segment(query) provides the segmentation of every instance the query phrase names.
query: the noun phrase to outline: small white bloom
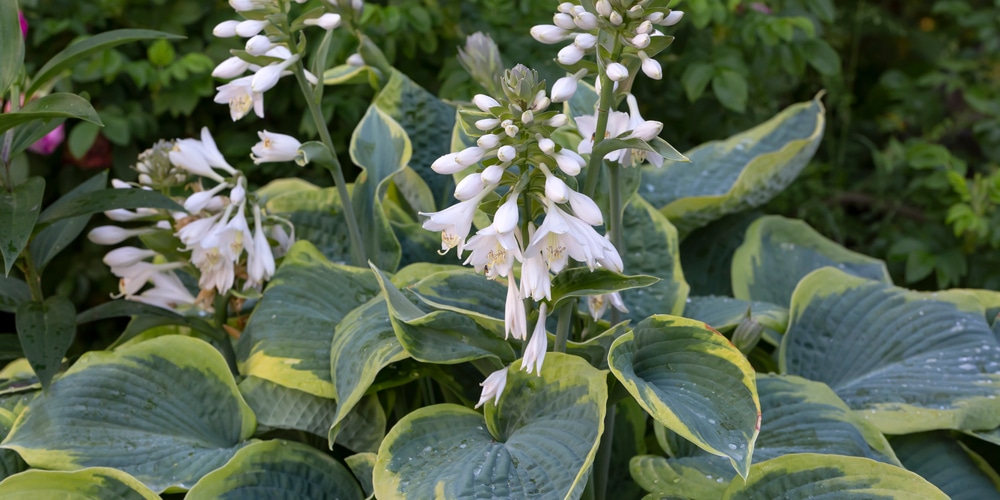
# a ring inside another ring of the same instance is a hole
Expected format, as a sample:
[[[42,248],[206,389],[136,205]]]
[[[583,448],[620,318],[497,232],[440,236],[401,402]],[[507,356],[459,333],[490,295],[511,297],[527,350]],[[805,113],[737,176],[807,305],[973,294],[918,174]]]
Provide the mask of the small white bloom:
[[[258,135],[261,140],[252,149],[251,159],[257,164],[268,162],[278,162],[293,161],[296,157],[301,146],[301,142],[291,136],[283,134],[265,131],[258,132]]]
[[[558,168],[566,174],[574,177],[579,174],[583,166],[585,166],[585,161],[580,155],[570,149],[564,148],[554,155],[552,156],[556,161]]]
[[[366,65],[366,64],[362,56],[358,53],[353,53],[347,58],[346,63],[351,66],[356,67],[362,67]]]
[[[577,29],[575,22],[574,24],[573,16],[569,14],[560,12],[553,16],[553,24],[562,29],[572,31]]]
[[[497,231],[497,224],[493,224],[480,231],[468,240],[464,248],[471,251],[464,264],[473,266],[477,272],[484,272],[488,279],[494,279],[498,276],[507,277],[512,269],[515,259],[521,260],[522,254],[515,236],[512,232],[501,233]]]
[[[517,156],[517,152],[515,147],[510,145],[506,145],[499,148],[497,152],[497,157],[500,161],[505,162],[509,162],[514,160]]]
[[[595,7],[598,12],[602,17],[609,18],[613,11],[612,6],[608,0],[597,0]]]
[[[450,153],[440,157],[432,163],[431,168],[436,172],[443,175],[450,175],[463,170],[468,167],[459,163],[456,160],[458,153]]]
[[[138,210],[132,211],[125,209],[115,209],[103,212],[110,220],[118,222],[126,222],[135,220],[159,214],[155,209],[149,209],[139,208]]]
[[[228,20],[220,23],[213,28],[213,35],[220,38],[228,38],[236,36],[236,29],[240,22],[235,20]]]
[[[669,15],[668,15],[661,21],[658,24],[662,26],[672,26],[680,22],[684,15],[683,11],[672,10]]]
[[[212,75],[213,77],[225,79],[234,78],[246,72],[249,67],[249,63],[235,56],[227,59],[222,62],[213,70]]]
[[[253,75],[250,87],[253,92],[263,93],[274,87],[283,75],[288,66],[293,63],[295,58],[291,58],[279,63],[274,63],[260,69]]]
[[[560,113],[543,122],[544,125],[551,127],[558,128],[564,126],[568,123],[568,115]]]
[[[615,292],[608,294],[588,296],[588,308],[591,314],[592,318],[596,321],[602,317],[607,310],[609,303],[618,310],[623,313],[629,312],[622,299],[619,292]]]
[[[492,191],[492,185],[486,188],[478,195],[468,200],[459,203],[440,211],[431,213],[420,212],[419,214],[430,217],[421,225],[424,229],[442,232],[442,254],[454,247],[458,247],[457,251],[460,257],[464,249],[465,242],[472,225],[472,220],[480,202],[485,195]]]
[[[337,28],[341,23],[342,19],[339,14],[331,13],[326,13],[317,18],[309,19],[305,20],[303,24],[309,26],[318,26],[326,30],[331,30]]]
[[[455,198],[460,201],[464,201],[472,198],[482,192],[485,187],[481,173],[472,173],[461,180],[456,186],[454,194]]]
[[[533,113],[530,109],[524,111],[521,115],[521,121],[524,125],[528,125],[532,123],[534,119]]]
[[[554,175],[550,174],[546,176],[545,189],[545,194],[548,199],[556,203],[564,203],[569,200],[569,189],[565,182]]]
[[[222,214],[216,214],[210,217],[194,220],[178,230],[175,235],[186,245],[191,246],[207,237],[215,228],[217,221],[221,218]]]
[[[554,25],[536,25],[531,28],[530,31],[531,36],[541,43],[548,44],[552,44],[560,42],[564,40],[570,35],[570,31],[567,30]]]
[[[245,178],[241,178],[237,185],[232,189],[229,196],[231,203],[239,205],[243,203],[245,199],[246,191],[244,186]]]
[[[459,165],[470,166],[477,163],[482,159],[486,152],[484,149],[477,146],[473,146],[465,149],[457,153],[455,160]]]
[[[125,229],[117,226],[109,226],[100,226],[93,229],[88,233],[88,239],[95,244],[104,245],[115,245],[131,237],[149,233],[156,230],[152,228]]]
[[[555,203],[547,203],[545,219],[534,235],[525,253],[528,258],[540,252],[548,266],[554,273],[558,273],[566,266],[568,256],[587,265],[592,271],[597,264],[620,273],[622,267],[621,259],[617,251],[606,238],[600,235],[586,222],[563,211]]]
[[[493,98],[489,96],[482,94],[476,94],[473,99],[473,104],[483,112],[489,112],[491,108],[499,107],[500,103]]]
[[[555,148],[555,144],[553,140],[549,138],[543,137],[538,139],[538,145],[542,152],[546,154],[551,156],[553,153]]]
[[[507,125],[504,129],[506,134],[510,137],[516,137],[519,132],[519,128],[515,125],[513,124],[509,124],[511,125]]]
[[[598,27],[599,23],[597,16],[589,12],[584,11],[577,14],[573,19],[574,23],[582,30],[588,31],[596,29]]]
[[[507,201],[500,205],[495,213],[493,225],[498,233],[508,233],[516,229],[519,218],[518,209],[518,194],[514,193],[509,196]]]
[[[481,148],[488,150],[495,148],[499,145],[500,137],[494,134],[486,134],[477,139],[477,145]]]
[[[250,38],[249,38],[245,45],[246,52],[255,56],[261,56],[265,54],[275,46],[266,35],[256,35]]]
[[[148,278],[154,286],[140,294],[126,297],[126,299],[144,303],[167,309],[175,310],[180,306],[193,306],[196,302],[196,297],[190,293],[173,271],[162,271],[151,274]]]
[[[609,16],[609,20],[613,26],[619,26],[624,22],[623,18],[619,12],[615,11]]]
[[[520,292],[514,277],[511,274],[508,278],[508,292],[506,297],[504,323],[505,321],[505,339],[512,335],[515,339],[524,340],[527,334],[526,315],[524,304],[523,296]]]
[[[140,289],[147,284],[154,275],[182,267],[187,264],[183,262],[176,262],[161,264],[154,264],[142,261],[139,261],[127,266],[119,266],[111,267],[111,272],[115,275],[120,278],[119,285],[119,292],[124,296],[129,298],[139,292]]]
[[[649,35],[652,31],[652,23],[648,18],[639,24],[635,31],[638,34],[642,34]]]
[[[641,67],[642,71],[648,77],[657,80],[662,79],[662,68],[659,62],[647,55],[644,51],[640,50],[638,53],[642,62]]]
[[[534,372],[540,375],[547,348],[547,335],[545,330],[546,308],[546,303],[542,302],[539,306],[539,316],[528,345],[525,349],[524,356],[522,362],[522,367],[526,372],[530,374]]]
[[[264,118],[263,101],[263,93],[259,92],[253,91],[251,86],[254,75],[249,75],[234,80],[217,88],[218,92],[214,99],[216,103],[229,105],[232,120],[236,121],[245,116],[252,109],[259,118]]]
[[[616,62],[612,62],[607,66],[606,71],[607,76],[613,81],[616,82],[626,79],[629,75],[628,70],[625,66],[620,63]]]
[[[588,33],[581,33],[576,36],[574,40],[573,45],[579,47],[580,49],[587,50],[593,48],[596,44],[598,40],[596,36]]]
[[[577,63],[585,56],[585,50],[573,44],[571,44],[564,47],[558,52],[557,57],[558,62],[565,65],[572,65]]]
[[[253,238],[252,247],[248,248],[247,269],[247,279],[244,288],[258,288],[264,281],[269,280],[275,271],[275,263],[272,251],[262,227],[262,214],[259,206],[254,205],[255,228]]]
[[[644,49],[649,46],[650,42],[650,36],[647,34],[637,34],[636,36],[628,40],[631,45],[639,49]]]
[[[269,24],[268,21],[262,20],[245,20],[238,23],[235,27],[235,33],[241,37],[248,38],[258,34]]]
[[[540,90],[536,95],[532,102],[531,110],[536,111],[543,111],[547,109],[550,105],[551,101],[545,94],[545,90]]]
[[[664,13],[660,12],[652,12],[645,17],[645,21],[649,22],[652,24],[658,24],[666,17]]]
[[[478,408],[490,399],[494,399],[494,405],[497,405],[505,387],[507,379],[507,368],[505,367],[490,374],[485,381],[480,384],[483,388],[480,399],[475,408]]]
[[[488,131],[493,129],[500,125],[500,120],[496,118],[487,118],[476,121],[474,125],[478,129],[482,131]]]
[[[570,2],[561,2],[557,7],[558,12],[568,14],[572,14],[577,6]]]
[[[541,254],[536,254],[524,258],[522,263],[521,272],[521,288],[523,297],[530,297],[536,301],[541,301],[542,299],[551,300],[551,277],[547,266],[544,259]]]
[[[593,226],[599,226],[603,224],[603,215],[596,203],[591,198],[584,194],[569,189],[569,200],[571,208],[576,216],[585,222]]]
[[[195,214],[203,210],[209,203],[216,194],[230,185],[226,183],[221,183],[207,191],[196,192],[192,194],[185,200],[183,205],[186,211],[190,213]]]

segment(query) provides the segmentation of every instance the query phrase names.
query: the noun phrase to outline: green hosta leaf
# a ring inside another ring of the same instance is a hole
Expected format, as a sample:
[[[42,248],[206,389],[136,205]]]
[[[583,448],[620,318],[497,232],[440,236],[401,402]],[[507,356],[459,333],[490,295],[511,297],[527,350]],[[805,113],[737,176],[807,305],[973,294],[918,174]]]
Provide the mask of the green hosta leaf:
[[[5,276],[0,275],[0,311],[11,313],[15,312],[20,304],[31,300],[29,287],[24,281],[13,277]]]
[[[42,498],[72,500],[89,500],[93,499],[112,500],[157,500],[161,498],[137,479],[122,471],[104,467],[93,467],[71,472],[35,470],[30,470],[8,478],[0,483],[0,500],[34,500]]]
[[[733,256],[737,248],[741,245],[748,226],[762,214],[753,210],[725,216],[688,234],[680,244],[680,258],[685,271],[685,277],[691,288],[691,294],[703,296],[713,295],[722,296],[732,296],[731,275]]]
[[[327,499],[360,500],[364,498],[361,489],[347,468],[332,458],[303,444],[281,440],[273,440],[254,443],[243,448],[224,466],[206,475],[192,488],[185,498],[189,500],[214,499],[250,500],[255,499]]]
[[[4,449],[0,451],[0,479],[19,473],[28,469],[27,465],[15,451]],[[0,439],[5,438],[9,433],[18,415],[5,409],[0,409]],[[0,487],[1,492],[3,487]]]
[[[65,118],[75,118],[103,126],[99,116],[96,111],[88,101],[74,94],[64,93],[54,93],[32,101],[28,102],[20,111],[0,114],[0,134],[4,134],[9,130],[15,127],[39,120],[47,120]]]
[[[381,200],[385,192],[385,182],[409,164],[412,152],[410,141],[405,130],[390,116],[372,104],[355,130],[351,140],[350,153],[353,162],[365,170],[357,180],[351,196],[355,214],[363,223],[360,228],[369,259],[379,267],[395,271],[401,256],[400,246],[382,209]]]
[[[998,476],[983,459],[960,443],[943,432],[930,432],[893,437],[891,443],[903,464],[907,469],[921,476],[939,488],[954,500],[980,500],[1000,498],[1000,493],[997,489]]]
[[[744,243],[736,250],[732,263],[732,283],[734,296],[740,299],[762,301],[780,305],[789,305],[793,291],[801,278],[815,270],[827,266],[836,267],[854,275],[889,283],[891,279],[883,261],[853,252],[825,238],[804,222],[777,216],[767,216],[759,219],[749,226]]]
[[[26,245],[36,222],[41,206],[45,182],[41,177],[31,177],[25,182],[15,187],[12,193],[0,188],[0,252],[3,256],[5,264],[4,269],[4,276],[8,275],[16,260]]]
[[[30,251],[36,268],[41,272],[50,261],[54,257],[79,236],[86,226],[90,219],[90,214],[88,214],[61,220],[52,224],[41,231],[33,238],[30,244]],[[86,193],[103,189],[107,182],[108,171],[105,170],[79,185],[62,197],[62,199],[71,199]]]
[[[73,197],[64,197],[46,209],[39,217],[39,223],[48,223],[70,217],[92,214],[114,209],[155,208],[183,212],[183,208],[170,198],[156,191],[140,189],[121,189],[110,188],[97,191],[89,191]]]
[[[92,351],[85,354],[43,394],[31,402],[3,443],[3,448],[15,450],[33,467],[60,470],[97,466],[114,467],[134,476],[155,492],[161,492],[169,488],[189,488],[203,475],[227,462],[254,432],[255,417],[241,396],[223,357],[206,342],[182,336],[165,336],[123,348],[115,352]]]
[[[624,291],[621,295],[630,312],[626,316],[637,322],[653,314],[681,314],[690,288],[685,281],[679,258],[677,231],[668,220],[640,196],[633,196],[623,214],[623,229],[625,250],[622,254],[625,272],[631,274],[642,274],[660,278],[659,282],[647,287]]]
[[[563,106],[563,112],[573,119],[582,116],[592,116],[595,114],[599,96],[593,86],[585,82],[579,82],[577,90],[571,98]]]
[[[641,288],[654,285],[660,281],[658,277],[642,275],[628,276],[605,269],[574,268],[565,270],[556,275],[552,282],[552,310],[556,309],[565,299],[610,293],[637,288]]]
[[[75,318],[76,314],[73,304],[69,299],[56,295],[41,302],[26,302],[21,304],[17,311],[16,322],[18,337],[23,350],[30,363],[33,370],[38,376],[42,386],[48,388],[53,377],[59,370],[63,357],[71,345],[76,332]]]
[[[721,332],[727,334],[733,331],[746,316],[749,310],[751,318],[765,327],[762,338],[773,345],[777,346],[789,320],[789,309],[764,302],[753,302],[725,297],[710,296],[706,297],[689,297],[684,312],[685,317],[701,321]]]
[[[14,1],[7,1],[0,5],[0,47],[4,47],[0,54],[0,99],[6,99],[9,87],[18,79],[23,65],[24,53],[24,37],[22,32],[18,14],[18,4]]]
[[[628,331],[627,326],[630,322],[626,320],[593,337],[589,336],[584,342],[567,341],[567,353],[580,357],[590,362],[592,366],[604,370],[608,370],[608,353],[614,341]],[[550,335],[549,342],[554,345],[555,340],[554,336]]]
[[[360,484],[366,497],[372,496],[374,491],[373,480],[373,472],[377,456],[376,453],[360,453],[346,458],[345,461]]]
[[[487,401],[484,415],[462,406],[447,404],[425,407],[407,415],[389,432],[379,451],[374,473],[375,494],[377,498],[467,498],[472,497],[561,499],[578,498],[582,492],[602,434],[607,396],[605,374],[576,357],[554,352],[548,354],[540,376],[522,373],[519,361],[510,368],[506,388],[497,406]]]
[[[489,279],[470,268],[457,266],[448,266],[447,270],[431,274],[407,288],[425,303],[436,309],[441,309],[456,312],[476,318],[482,323],[494,326],[497,332],[502,332],[507,286]]]
[[[392,363],[410,357],[396,337],[390,318],[385,298],[380,295],[352,311],[337,325],[329,355],[329,364],[333,386],[333,396],[337,401],[337,406],[324,430],[331,442],[337,438],[342,422],[351,415],[351,411],[362,398],[375,379],[380,370]]]
[[[393,328],[400,343],[409,355],[421,362],[445,364],[454,364],[484,358],[494,358],[506,364],[516,358],[510,345],[493,330],[482,326],[470,316],[449,310],[442,310],[426,312],[412,302],[387,279],[381,271],[373,267],[385,294]]]
[[[740,212],[764,204],[789,185],[810,160],[818,146],[825,126],[824,108],[818,97],[812,101],[793,105],[763,124],[722,141],[714,141],[701,145],[685,153],[692,163],[670,163],[659,169],[649,166],[642,168],[641,194],[668,217],[683,235],[727,214]]]
[[[342,64],[325,70],[323,74],[323,81],[324,85],[335,85],[360,84],[369,81],[371,69],[367,66],[354,66],[347,64]]]
[[[69,69],[86,57],[116,46],[134,41],[154,39],[181,39],[181,36],[157,31],[141,29],[121,29],[102,33],[72,44],[50,59],[35,75],[31,80],[32,83],[26,93],[33,94],[50,80],[64,71]]]
[[[132,316],[133,320],[143,319],[147,325],[161,326],[166,325],[175,325],[189,328],[215,340],[221,340],[225,338],[225,334],[201,318],[189,316],[183,316],[171,310],[134,301],[124,300],[113,300],[79,313],[76,318],[76,324],[82,324],[114,317]],[[124,333],[115,343],[120,344],[126,342],[130,337]],[[143,332],[135,330],[135,334]]]
[[[754,461],[758,462],[793,453],[816,453],[864,457],[895,465],[900,465],[884,436],[873,426],[856,414],[826,385],[792,376],[758,375],[757,384],[762,413],[760,432],[754,450]],[[648,492],[666,494],[672,491],[685,491],[688,498],[711,500],[720,497],[734,475],[724,458],[702,454],[667,459],[660,457],[636,457],[630,466],[636,479]]]
[[[823,268],[803,278],[792,297],[791,319],[779,353],[780,371],[827,383],[848,405],[886,433],[897,434],[949,428],[975,430],[990,429],[1000,426],[1000,400],[996,399],[996,385],[1000,383],[1000,344],[984,320],[982,307],[974,296],[957,292],[922,294],[853,276],[833,268]]]
[[[379,291],[378,285],[370,270],[330,263],[313,245],[305,241],[299,241],[291,249],[266,289],[237,345],[242,373],[325,398],[332,398],[335,394],[330,372],[330,349],[336,327],[349,312],[374,297]]]
[[[760,426],[760,410],[753,370],[743,355],[724,337],[700,322],[678,317],[659,315],[648,318],[637,325],[633,331],[618,338],[612,346],[608,357],[611,371],[646,411],[662,424],[712,454],[729,458],[734,468],[745,478]]]
[[[356,452],[376,452],[386,434],[387,418],[377,394],[371,394],[364,397],[354,405],[347,417],[343,419],[339,425],[335,440],[330,440],[331,449],[334,442],[339,445]]]
[[[456,110],[453,106],[442,101],[415,83],[400,71],[392,71],[388,81],[377,96],[373,104],[397,122],[403,128],[413,144],[413,156],[410,164],[430,188],[439,207],[446,206],[451,197],[452,181],[450,177],[438,174],[430,169],[430,165],[441,156],[451,152],[451,142],[452,130],[455,125]]]
[[[787,455],[754,465],[746,482],[733,480],[722,499],[771,500],[778,497],[788,500],[808,499],[821,497],[832,498],[894,498],[910,500],[945,500],[949,497],[921,477],[902,468],[864,458],[804,453]]]
[[[350,238],[340,198],[336,188],[328,188],[322,189],[302,181],[282,192],[283,186],[273,186],[275,193],[267,197],[266,207],[268,212],[287,218],[293,223],[298,239],[311,242],[329,261],[342,263],[350,261]]]

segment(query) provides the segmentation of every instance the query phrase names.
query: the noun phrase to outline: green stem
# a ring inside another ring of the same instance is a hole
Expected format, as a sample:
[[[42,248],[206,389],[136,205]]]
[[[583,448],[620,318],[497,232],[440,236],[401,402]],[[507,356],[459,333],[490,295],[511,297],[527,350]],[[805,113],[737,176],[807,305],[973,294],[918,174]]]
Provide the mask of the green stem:
[[[595,476],[594,481],[595,496],[596,500],[605,500],[608,496],[608,483],[613,442],[615,421],[616,417],[616,405],[611,405],[607,410],[604,425],[604,432],[601,437],[601,441],[595,461],[594,472]]]
[[[599,99],[597,121],[594,138],[593,151],[597,149],[598,143],[604,140],[611,110],[614,105],[614,84],[606,74],[605,67],[601,62],[599,57],[599,77],[602,88]],[[600,176],[600,172],[603,162],[603,158],[593,154],[590,158],[583,193],[592,198],[596,190]],[[616,35],[611,60],[616,62],[620,57],[623,49]]]
[[[575,307],[576,300],[570,300],[560,308],[557,326],[557,330],[554,348],[554,352],[560,352],[565,353],[572,320],[572,314]]]
[[[319,103],[313,98],[314,94],[310,88],[310,84],[306,79],[301,61],[295,64],[295,75],[306,101],[323,144],[329,149],[332,159],[331,170],[341,202],[351,239],[351,246],[352,258],[355,265],[364,266],[368,260],[359,228],[341,165],[338,158],[324,117]]]
[[[620,253],[624,251],[624,246],[622,222],[623,210],[623,202],[621,194],[621,189],[620,174],[621,168],[619,164],[611,162],[609,166],[610,181],[609,185],[610,195],[610,199],[609,230],[611,234],[611,243],[617,248]]]
[[[40,303],[44,301],[44,296],[41,285],[41,276],[38,272],[30,252],[26,247],[22,254],[22,261],[23,263],[20,267],[24,275],[25,280],[28,284],[32,301]]]
[[[223,325],[227,324],[228,316],[229,294],[217,295],[213,304],[215,311],[214,317],[217,328],[224,333],[222,338],[218,340],[218,345],[222,354],[226,361],[232,374],[238,375],[237,360],[236,354],[229,336]]]

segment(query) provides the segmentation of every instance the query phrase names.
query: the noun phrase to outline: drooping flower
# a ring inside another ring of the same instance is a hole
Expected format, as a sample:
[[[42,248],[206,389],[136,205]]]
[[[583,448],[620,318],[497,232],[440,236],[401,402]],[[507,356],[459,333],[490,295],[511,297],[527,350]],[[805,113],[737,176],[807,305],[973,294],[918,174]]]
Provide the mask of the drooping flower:
[[[258,132],[258,135],[261,140],[252,149],[251,159],[257,164],[268,162],[280,162],[293,161],[296,157],[301,146],[301,142],[289,135],[265,131]]]
[[[524,352],[522,363],[522,369],[530,374],[534,372],[540,375],[547,349],[547,336],[545,328],[545,323],[547,311],[546,303],[542,302],[539,306],[539,316],[534,329],[530,340]]]
[[[494,399],[494,404],[498,404],[500,398],[506,385],[508,369],[505,367],[492,373],[480,384],[483,388],[481,396],[475,408],[478,408],[490,399]]]

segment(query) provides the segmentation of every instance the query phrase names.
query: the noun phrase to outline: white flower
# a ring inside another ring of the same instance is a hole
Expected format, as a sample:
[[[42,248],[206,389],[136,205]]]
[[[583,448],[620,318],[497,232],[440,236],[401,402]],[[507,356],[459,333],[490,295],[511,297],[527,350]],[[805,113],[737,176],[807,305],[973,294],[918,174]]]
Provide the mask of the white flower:
[[[569,194],[570,190],[563,180],[554,175],[548,174],[546,175],[545,190],[545,194],[548,199],[556,203],[564,203],[569,200]]]
[[[250,38],[249,38],[245,45],[246,52],[255,56],[262,56],[274,47],[274,45],[266,35],[256,35]]]
[[[464,248],[472,251],[464,264],[473,266],[477,272],[484,272],[488,279],[494,279],[498,276],[507,277],[511,271],[515,259],[521,260],[522,256],[519,246],[513,233],[509,232],[503,233],[499,232],[495,224],[485,228],[469,239]]]
[[[116,226],[109,225],[96,227],[88,233],[88,239],[95,244],[104,245],[115,245],[131,237],[154,232],[156,228],[148,228],[126,229]]]
[[[191,173],[215,180],[221,183],[225,179],[212,169],[219,168],[230,174],[235,174],[236,170],[227,163],[219,150],[207,127],[203,127],[201,133],[201,140],[191,139],[185,139],[177,140],[169,154],[170,162],[176,166],[184,169]]]
[[[189,292],[173,271],[164,271],[151,274],[148,280],[153,283],[153,287],[139,294],[126,297],[126,299],[144,303],[167,309],[177,309],[179,305],[193,306],[196,302],[196,297]]]
[[[431,213],[420,212],[419,214],[430,217],[421,225],[424,229],[442,232],[442,248],[441,253],[445,253],[453,247],[458,247],[457,252],[460,257],[464,249],[465,242],[472,225],[472,220],[478,207],[479,203],[486,194],[492,191],[493,185],[490,185],[478,195],[468,200],[459,203],[440,211]]]
[[[652,22],[648,18],[641,23],[634,31],[638,34],[642,34],[649,35],[653,31],[652,27]]]
[[[680,22],[683,17],[684,13],[681,11],[672,10],[663,20],[657,23],[662,26],[672,26]]]
[[[563,102],[569,100],[574,94],[578,85],[578,79],[571,75],[558,79],[553,86],[551,97],[552,102]]]
[[[618,310],[623,313],[628,313],[628,309],[623,302],[619,292],[614,292],[609,294],[593,295],[588,297],[588,308],[591,314],[592,318],[596,321],[602,317],[607,310],[609,303]]]
[[[342,20],[341,16],[339,14],[331,13],[326,13],[317,18],[304,20],[303,24],[309,26],[318,26],[326,30],[331,30],[337,28],[340,24]]]
[[[527,258],[540,253],[551,271],[557,273],[565,268],[569,257],[586,264],[592,270],[599,264],[603,267],[618,272],[622,269],[621,259],[616,249],[607,239],[600,235],[586,222],[561,210],[555,203],[546,203],[546,215],[541,226],[537,230],[525,252]]]
[[[577,151],[581,154],[588,154],[592,152],[595,137],[597,117],[596,115],[579,116],[575,118],[579,132],[583,139],[579,144]],[[605,138],[618,137],[628,131],[629,116],[627,113],[616,111],[610,111],[606,129]],[[616,161],[621,162],[625,150],[616,150],[605,155],[604,159],[611,161]]]
[[[440,157],[432,163],[431,168],[436,172],[443,175],[448,175],[456,173],[467,168],[467,165],[459,164],[456,160],[458,153],[450,153]]]
[[[475,408],[478,408],[490,399],[494,399],[494,405],[497,405],[505,387],[507,379],[508,368],[506,367],[492,373],[480,384],[483,388],[480,399]]]
[[[366,65],[366,64],[362,56],[358,53],[353,53],[347,58],[346,63],[351,66],[356,67],[362,67]]]
[[[558,128],[564,126],[568,123],[568,115],[561,113],[555,115],[551,118],[543,122],[544,125],[551,127]]]
[[[582,30],[588,31],[598,28],[598,17],[586,11],[584,11],[577,14],[573,19],[574,23]]]
[[[564,65],[572,65],[577,63],[585,56],[585,50],[573,44],[571,44],[564,47],[558,52],[557,57],[558,62]]]
[[[566,13],[558,13],[553,16],[553,24],[562,29],[571,31],[577,28],[575,22],[574,24],[573,16]]]
[[[500,124],[500,120],[496,118],[487,118],[476,121],[474,125],[478,129],[482,131],[487,131],[491,130],[495,128]]]
[[[254,205],[255,228],[253,238],[252,247],[248,248],[247,269],[247,279],[244,288],[258,288],[264,281],[269,280],[275,271],[275,263],[270,244],[268,242],[262,227],[262,215],[259,206]]]
[[[499,145],[500,137],[494,134],[486,134],[477,139],[477,145],[482,148],[487,150],[495,148]]]
[[[499,183],[506,168],[506,164],[496,164],[485,168],[481,173],[481,177],[485,185],[490,185]]]
[[[608,64],[606,68],[606,74],[612,81],[617,82],[626,79],[629,75],[628,70],[625,66],[617,62],[613,62]]]
[[[596,203],[591,198],[584,194],[569,189],[569,203],[575,215],[582,220],[593,226],[599,226],[603,224],[603,215]]]
[[[203,210],[217,193],[231,185],[223,182],[209,190],[193,193],[185,200],[183,205],[186,211],[193,214],[197,213]]]
[[[647,34],[643,34],[641,33],[628,40],[631,45],[639,49],[644,49],[649,46],[650,42],[650,36]]]
[[[274,63],[262,68],[255,73],[251,81],[251,90],[255,92],[263,93],[275,86],[288,67],[299,59],[299,55],[295,55],[279,63]]]
[[[579,47],[580,49],[587,50],[593,48],[596,44],[598,40],[596,36],[588,33],[581,33],[576,36],[574,40],[573,45]]]
[[[486,150],[477,146],[473,146],[465,149],[457,153],[453,160],[460,165],[470,166],[479,162],[484,157]]]
[[[517,156],[517,152],[515,147],[510,145],[506,145],[499,148],[497,152],[497,157],[500,161],[505,162],[509,162],[514,160]]]
[[[139,219],[156,215],[158,215],[158,211],[154,209],[140,208],[133,211],[125,209],[115,209],[103,212],[107,217],[113,221],[120,222],[125,222]]]
[[[522,263],[521,272],[521,286],[522,296],[529,297],[536,301],[541,301],[542,299],[551,300],[551,277],[544,259],[540,253],[524,258]]]
[[[526,315],[523,297],[518,288],[517,284],[513,275],[508,276],[508,291],[506,299],[504,320],[505,324],[505,339],[512,335],[515,339],[524,340],[527,334]]]
[[[245,20],[238,23],[235,27],[235,33],[241,37],[248,38],[258,34],[269,24],[268,21],[262,20]]]
[[[522,363],[522,368],[529,374],[536,372],[539,376],[545,358],[547,347],[547,335],[545,330],[546,308],[546,303],[542,302],[539,306],[539,316],[531,338],[524,352]]]
[[[529,109],[524,111],[521,115],[521,122],[525,125],[529,125],[534,120],[534,116],[533,112]]]
[[[216,103],[229,105],[232,120],[236,121],[245,116],[252,109],[259,118],[264,118],[263,101],[263,93],[259,92],[253,91],[251,85],[254,75],[249,75],[231,81],[228,83],[217,88],[217,93],[214,99]]]
[[[638,53],[641,60],[642,61],[641,68],[644,74],[648,77],[657,80],[662,79],[662,68],[659,62],[647,55],[644,51],[640,50]]]
[[[598,0],[595,5],[596,9],[601,16],[606,18],[610,17],[613,10],[612,6],[608,0]]]
[[[499,206],[494,216],[493,225],[496,229],[498,233],[509,233],[517,227],[518,219],[518,193],[512,193],[508,198],[508,200]]]
[[[215,214],[213,216],[196,220],[188,223],[178,230],[175,234],[181,242],[188,246],[193,246],[196,242],[200,241],[211,233],[222,214]]]
[[[555,145],[554,141],[552,139],[544,137],[540,137],[538,140],[538,145],[542,152],[550,156],[554,153]]]
[[[531,36],[541,43],[548,44],[552,44],[560,42],[564,40],[570,35],[570,31],[567,30],[554,25],[536,25],[531,28],[530,31]]]
[[[129,297],[136,294],[142,287],[146,285],[153,275],[182,267],[187,264],[180,262],[176,262],[161,264],[154,264],[142,261],[138,261],[126,266],[119,266],[111,267],[111,272],[120,278],[119,285],[119,291],[122,296]]]
[[[127,246],[114,249],[107,253],[102,261],[109,267],[127,267],[156,255],[155,251],[146,249],[142,249],[134,247]]]
[[[295,242],[294,227],[289,224],[291,231],[290,236],[280,224],[272,226],[270,230],[271,236],[279,245],[273,251],[275,257],[280,257],[286,254],[294,243]]]
[[[632,131],[626,138],[638,138],[645,141],[649,141],[658,136],[661,131],[663,126],[662,122],[648,120],[644,120],[640,114],[637,102],[635,98],[632,94],[627,94],[627,101],[629,108],[629,119],[628,128]],[[647,159],[656,166],[659,167],[663,165],[663,157],[657,153],[649,151],[637,149],[625,150],[629,155],[622,163],[624,166],[633,162],[640,163]]]
[[[212,75],[213,77],[225,79],[234,78],[246,72],[250,65],[249,63],[235,56],[227,59],[222,62],[213,70]]]
[[[213,28],[213,35],[220,38],[228,38],[236,36],[236,29],[240,22],[235,20],[228,20],[220,23]]]
[[[616,26],[620,26],[624,20],[620,13],[615,11],[610,14],[609,19],[612,25]]]
[[[258,136],[262,140],[252,147],[251,159],[257,164],[268,162],[280,162],[291,161],[295,159],[301,146],[301,142],[291,136],[283,134],[270,132],[265,130],[258,132]]]
[[[500,103],[493,98],[489,96],[482,94],[476,94],[473,99],[473,104],[483,112],[489,112],[491,108],[500,107]]]
[[[472,173],[461,180],[456,186],[454,194],[455,198],[461,201],[468,200],[482,192],[485,187],[481,173]]]
[[[585,162],[581,156],[572,150],[564,148],[552,156],[556,161],[558,168],[566,174],[574,177],[579,174],[583,166],[585,166]]]

